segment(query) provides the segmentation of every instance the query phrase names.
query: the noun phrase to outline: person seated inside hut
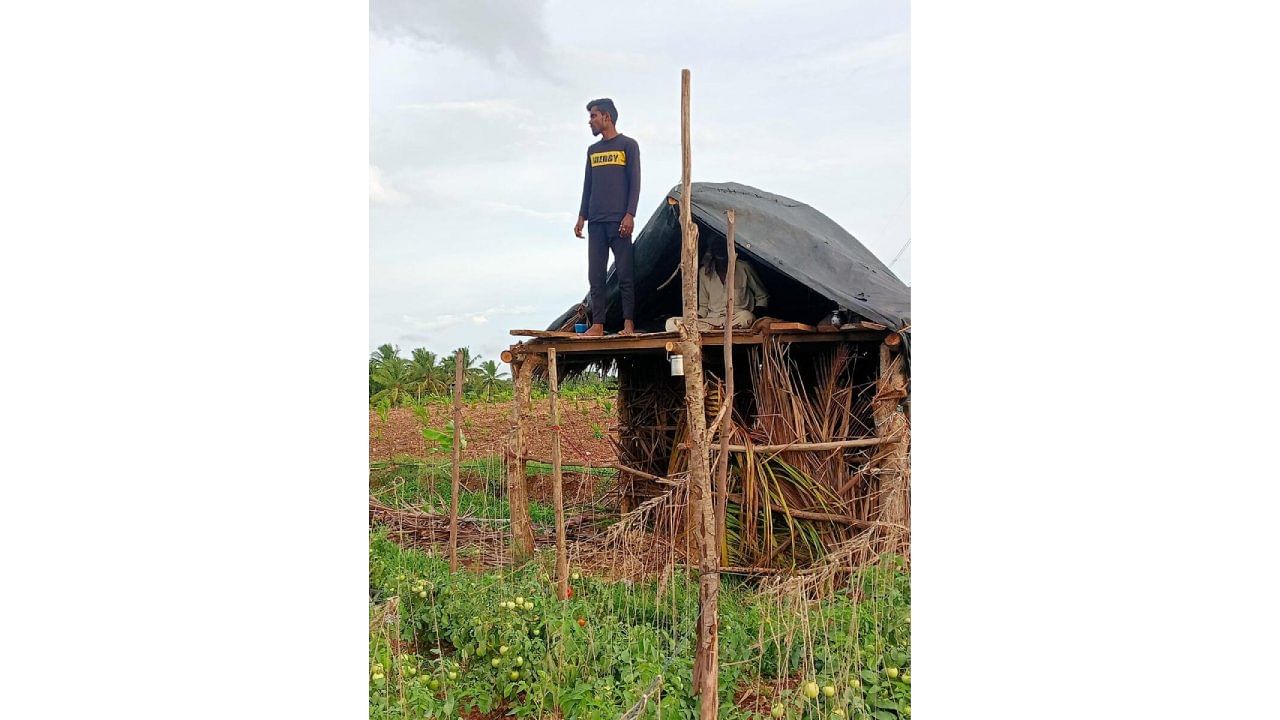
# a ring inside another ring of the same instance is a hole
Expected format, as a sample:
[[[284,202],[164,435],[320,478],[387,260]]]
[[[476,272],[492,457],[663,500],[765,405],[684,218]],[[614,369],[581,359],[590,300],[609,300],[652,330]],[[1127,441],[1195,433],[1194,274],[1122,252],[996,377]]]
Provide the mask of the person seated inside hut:
[[[711,242],[700,260],[698,278],[698,325],[701,332],[725,327],[727,295],[726,289],[727,257],[726,245]],[[754,268],[740,256],[735,261],[734,285],[733,322],[734,327],[748,328],[768,304],[769,298],[764,286]],[[671,317],[665,322],[666,331],[677,331],[680,317]]]

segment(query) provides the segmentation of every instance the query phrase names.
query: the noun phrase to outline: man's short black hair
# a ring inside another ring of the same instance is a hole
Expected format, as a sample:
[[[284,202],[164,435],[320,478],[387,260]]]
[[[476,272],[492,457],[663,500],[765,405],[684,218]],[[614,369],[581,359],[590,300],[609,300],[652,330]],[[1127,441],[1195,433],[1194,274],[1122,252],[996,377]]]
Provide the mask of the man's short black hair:
[[[612,100],[608,98],[600,98],[589,102],[585,108],[589,111],[594,108],[605,114],[610,116],[612,123],[616,125],[618,118],[618,112]]]

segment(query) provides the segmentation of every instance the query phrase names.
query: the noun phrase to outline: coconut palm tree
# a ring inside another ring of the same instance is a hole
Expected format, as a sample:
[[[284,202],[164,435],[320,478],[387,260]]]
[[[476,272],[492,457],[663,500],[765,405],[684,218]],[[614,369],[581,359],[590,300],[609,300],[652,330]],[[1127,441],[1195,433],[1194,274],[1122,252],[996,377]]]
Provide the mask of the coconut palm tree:
[[[391,360],[399,357],[399,348],[388,343],[379,346],[375,351],[370,354],[369,361],[369,393],[372,398],[381,388],[378,383],[374,380],[374,374],[383,364]]]
[[[399,348],[388,343],[380,345],[371,355],[370,360],[371,364],[379,365],[393,358],[399,358]]]
[[[371,372],[371,382],[377,389],[371,400],[376,403],[386,400],[393,406],[398,406],[410,395],[413,385],[413,376],[411,366],[409,362],[397,356],[393,356],[380,362]]]
[[[499,372],[496,361],[488,360],[481,363],[478,379],[482,392],[486,392],[488,401],[492,402],[492,392],[495,387],[501,387],[503,378],[508,375],[506,372]]]
[[[480,371],[476,364],[480,360],[480,355],[472,356],[469,347],[462,347],[457,349],[442,360],[441,364],[447,382],[452,382],[455,376],[455,356],[458,351],[462,352],[463,361],[464,389],[468,379],[479,379]]]
[[[414,348],[410,362],[411,370],[415,387],[415,397],[420,401],[424,393],[443,392],[447,389],[447,381],[443,365],[438,362],[438,356],[424,348]]]

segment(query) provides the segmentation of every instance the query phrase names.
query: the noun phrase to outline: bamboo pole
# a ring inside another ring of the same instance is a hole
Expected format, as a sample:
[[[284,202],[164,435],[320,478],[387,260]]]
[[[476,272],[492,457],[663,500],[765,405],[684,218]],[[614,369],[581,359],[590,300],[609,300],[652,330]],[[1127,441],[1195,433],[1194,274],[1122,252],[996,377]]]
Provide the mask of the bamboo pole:
[[[682,177],[680,211],[683,240],[681,258],[682,289],[684,320],[680,327],[685,367],[686,407],[693,446],[689,456],[690,490],[696,505],[696,525],[698,556],[700,565],[698,639],[695,655],[693,692],[700,696],[700,720],[715,720],[718,708],[718,616],[719,564],[715,534],[716,528],[709,467],[709,440],[706,434],[705,404],[700,336],[697,326],[698,236],[691,212],[690,70],[684,69],[681,74]]]
[[[449,554],[451,572],[456,572],[458,568],[457,556],[458,508],[460,484],[461,441],[462,413],[461,408],[464,373],[464,352],[459,348],[455,353],[455,379],[453,391],[453,422],[454,426],[452,454],[452,484],[450,510]]]
[[[741,445],[727,445],[728,452],[741,453],[750,450],[755,453],[766,452],[809,451],[819,451],[876,446],[890,442],[891,438],[877,437],[869,437],[838,441],[811,443],[803,443],[799,442],[786,444],[745,446]]]
[[[512,366],[514,389],[512,415],[512,429],[507,457],[507,495],[512,534],[511,556],[514,565],[531,559],[534,549],[533,529],[528,506],[528,493],[525,460],[525,438],[528,424],[534,357],[528,356],[523,358],[516,358]]]
[[[557,593],[560,600],[568,600],[568,567],[564,517],[561,445],[561,431],[559,421],[558,402],[557,354],[555,348],[549,348],[547,353],[552,437],[553,501],[555,514],[556,542]]]
[[[726,249],[727,253],[726,288],[726,308],[724,336],[724,362],[725,392],[721,402],[727,408],[720,429],[720,451],[717,476],[716,528],[720,555],[720,564],[725,565],[728,561],[726,522],[727,511],[729,443],[733,418],[734,386],[733,363],[733,321],[735,313],[735,280],[736,274],[735,211],[730,208],[727,212],[727,226]]]

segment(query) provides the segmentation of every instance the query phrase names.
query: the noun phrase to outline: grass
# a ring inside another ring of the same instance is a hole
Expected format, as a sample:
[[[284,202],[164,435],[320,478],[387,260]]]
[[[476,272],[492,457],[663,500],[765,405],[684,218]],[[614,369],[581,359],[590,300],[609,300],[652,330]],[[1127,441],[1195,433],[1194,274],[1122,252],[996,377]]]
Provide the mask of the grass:
[[[398,456],[391,461],[371,463],[371,492],[379,501],[392,507],[420,506],[439,513],[448,513],[452,486],[452,467],[449,461],[426,460],[405,456]],[[463,490],[459,495],[459,514],[483,518],[505,519],[510,517],[509,503],[505,498],[505,469],[500,455],[461,462],[460,470],[466,477],[483,479],[486,489],[473,491]],[[547,504],[530,499],[529,512],[532,523],[542,525],[554,524],[554,508]],[[562,468],[565,473],[589,473],[604,478],[614,478],[617,472],[610,468],[589,468],[567,465]],[[549,464],[531,461],[527,465],[527,473],[531,476],[551,474],[553,468]]]

